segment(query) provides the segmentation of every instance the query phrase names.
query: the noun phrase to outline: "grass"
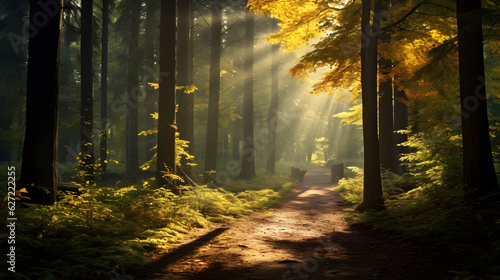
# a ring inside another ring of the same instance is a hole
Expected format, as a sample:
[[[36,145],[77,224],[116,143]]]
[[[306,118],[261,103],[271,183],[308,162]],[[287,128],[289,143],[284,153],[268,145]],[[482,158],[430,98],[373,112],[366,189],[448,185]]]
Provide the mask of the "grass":
[[[62,194],[58,202],[52,206],[28,205],[17,202],[16,218],[16,275],[5,270],[0,271],[0,279],[109,279],[124,269],[127,274],[132,274],[145,263],[148,257],[168,247],[194,227],[202,227],[212,222],[228,222],[239,219],[255,210],[266,210],[280,202],[293,187],[293,183],[288,181],[286,175],[267,176],[262,175],[252,180],[246,181],[234,179],[222,187],[209,187],[205,185],[187,186],[182,189],[182,195],[177,196],[168,190],[155,188],[153,179],[141,180],[132,176],[122,181],[117,181],[109,178],[99,182],[94,186],[86,186],[82,195]],[[1,242],[0,247],[3,252],[7,251],[8,242]],[[0,218],[6,220],[6,211],[1,211]],[[5,198],[6,192],[2,190],[1,195]]]
[[[355,225],[369,228],[374,230],[396,234],[407,240],[422,244],[437,246],[458,260],[456,265],[448,271],[458,279],[500,279],[500,213],[498,205],[481,202],[478,207],[472,207],[471,203],[465,202],[465,196],[461,187],[426,186],[408,190],[403,178],[389,178],[384,175],[384,195],[386,199],[386,210],[373,212],[369,211],[363,213],[351,212],[346,216],[346,220]],[[342,180],[336,190],[341,193],[343,197],[356,204],[362,201],[362,172],[357,177]]]

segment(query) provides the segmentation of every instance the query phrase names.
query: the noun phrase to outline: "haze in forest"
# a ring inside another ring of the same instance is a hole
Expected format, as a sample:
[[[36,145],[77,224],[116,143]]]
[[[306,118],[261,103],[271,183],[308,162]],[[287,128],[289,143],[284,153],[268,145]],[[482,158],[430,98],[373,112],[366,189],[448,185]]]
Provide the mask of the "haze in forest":
[[[485,279],[498,273],[498,216],[500,155],[500,53],[499,4],[494,1],[468,0],[363,0],[341,1],[319,0],[177,0],[63,0],[24,1],[4,0],[0,5],[0,164],[6,173],[7,187],[1,190],[7,211],[1,216],[10,223],[3,247],[9,254],[9,274],[17,267],[19,279],[94,279],[115,277],[118,270],[126,268],[139,275],[150,262],[197,232],[217,227],[232,234],[231,224],[263,215],[257,224],[272,220],[273,212],[303,199],[297,192],[303,192],[332,207],[330,219],[346,219],[338,227],[354,229],[344,240],[338,257],[350,251],[348,243],[362,235],[354,225],[364,225],[370,240],[377,231],[389,232],[420,247],[439,245],[450,255],[470,256],[433,275]],[[293,227],[301,225],[302,209],[297,208]],[[276,235],[275,242],[293,242],[285,235]],[[283,249],[298,259],[299,254],[290,246]],[[209,273],[209,266],[200,268],[201,273]],[[334,226],[329,234],[339,237]],[[436,257],[436,265],[446,261]],[[477,246],[482,253],[472,253]],[[391,243],[382,238],[380,244]]]

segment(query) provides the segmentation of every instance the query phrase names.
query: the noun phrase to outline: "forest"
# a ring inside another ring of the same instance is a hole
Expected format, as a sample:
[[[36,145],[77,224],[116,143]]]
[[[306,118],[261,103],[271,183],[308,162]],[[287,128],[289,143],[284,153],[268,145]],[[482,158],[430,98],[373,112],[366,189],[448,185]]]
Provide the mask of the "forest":
[[[0,193],[3,202],[0,217],[6,224],[0,234],[2,261],[1,279],[461,279],[500,279],[500,2],[496,0],[41,0],[1,0],[0,7],[0,164],[5,184]]]

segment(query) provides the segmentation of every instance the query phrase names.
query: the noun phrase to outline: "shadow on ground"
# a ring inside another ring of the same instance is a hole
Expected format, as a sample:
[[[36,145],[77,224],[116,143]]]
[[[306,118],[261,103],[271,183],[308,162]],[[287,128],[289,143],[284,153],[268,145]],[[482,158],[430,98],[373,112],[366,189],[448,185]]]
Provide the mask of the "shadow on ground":
[[[156,280],[162,279],[177,280],[267,280],[277,279],[290,280],[336,279],[340,280],[379,279],[389,280],[406,279],[454,279],[446,275],[446,269],[450,263],[435,249],[412,245],[394,238],[365,229],[355,228],[347,224],[344,219],[345,202],[340,195],[332,190],[328,169],[309,169],[302,183],[297,184],[293,192],[274,211],[272,216],[266,216],[261,213],[254,213],[245,221],[232,224],[230,228],[217,229],[165,255],[153,263],[139,279]]]

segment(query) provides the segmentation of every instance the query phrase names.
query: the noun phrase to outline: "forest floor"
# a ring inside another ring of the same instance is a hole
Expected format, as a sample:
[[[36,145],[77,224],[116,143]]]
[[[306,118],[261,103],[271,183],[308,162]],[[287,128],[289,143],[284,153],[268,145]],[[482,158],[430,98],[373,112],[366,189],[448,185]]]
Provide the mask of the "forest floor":
[[[452,261],[436,248],[413,244],[396,237],[349,225],[344,219],[347,210],[352,208],[339,194],[333,191],[334,185],[330,183],[330,169],[308,169],[303,182],[298,184],[286,199],[277,207],[271,211],[255,212],[242,221],[226,224],[213,224],[206,228],[192,230],[177,244],[167,252],[151,260],[150,264],[134,279],[153,280],[165,279],[174,280],[200,280],[209,279],[220,280],[323,279],[454,279],[445,272]]]

